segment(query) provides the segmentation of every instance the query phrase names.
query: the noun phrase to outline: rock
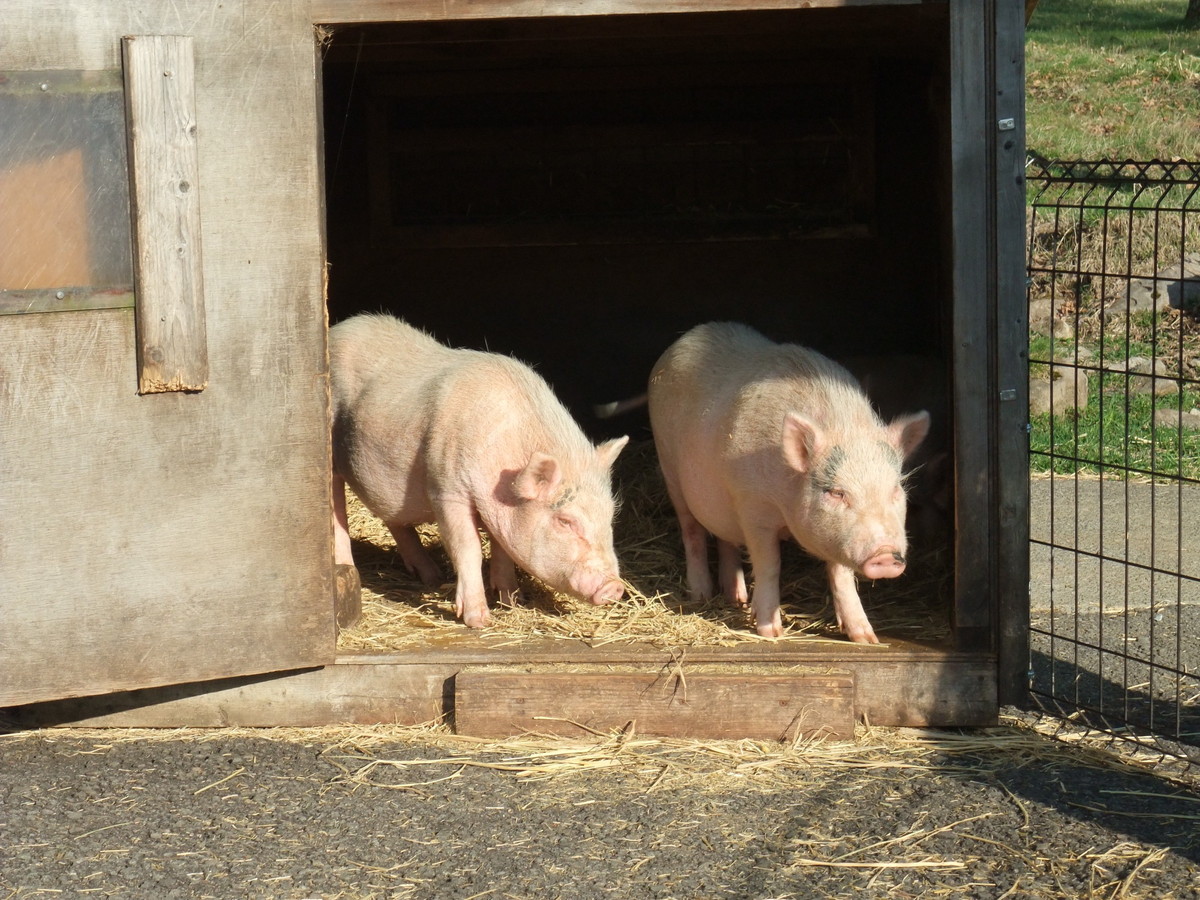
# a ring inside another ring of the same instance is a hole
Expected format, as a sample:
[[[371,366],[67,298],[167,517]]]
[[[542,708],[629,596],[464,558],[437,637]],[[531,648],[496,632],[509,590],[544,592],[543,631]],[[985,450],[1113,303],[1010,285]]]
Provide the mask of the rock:
[[[1140,356],[1133,356],[1124,360],[1114,359],[1106,361],[1103,365],[1104,370],[1115,372],[1126,372],[1134,374],[1166,376],[1170,375],[1169,366],[1166,360],[1159,358],[1152,359]]]
[[[1156,396],[1161,396],[1177,393],[1180,389],[1179,380],[1171,377],[1156,377],[1146,374],[1132,374],[1128,381],[1128,389],[1130,393],[1143,394],[1148,394],[1152,393]]]
[[[1030,300],[1028,316],[1029,320],[1029,329],[1032,334],[1049,334],[1054,316],[1053,314],[1052,301],[1048,298]]]
[[[1176,409],[1160,409],[1155,411],[1154,418],[1154,427],[1180,429],[1188,431],[1200,431],[1200,409],[1194,408],[1190,410],[1182,412]]]
[[[1072,338],[1075,333],[1075,324],[1072,316],[1060,314],[1049,298],[1038,298],[1030,301],[1028,310],[1029,322],[1029,329],[1032,334],[1051,335],[1057,338]]]
[[[1030,380],[1030,412],[1034,415],[1051,412],[1060,413],[1086,407],[1089,394],[1087,373],[1073,366],[1055,365],[1050,368],[1050,378],[1046,381]]]
[[[1200,309],[1200,254],[1187,254],[1180,263],[1167,266],[1148,278],[1131,278],[1125,296],[1118,296],[1105,307],[1105,315],[1118,315],[1146,311],[1160,312],[1169,308],[1194,312]]]

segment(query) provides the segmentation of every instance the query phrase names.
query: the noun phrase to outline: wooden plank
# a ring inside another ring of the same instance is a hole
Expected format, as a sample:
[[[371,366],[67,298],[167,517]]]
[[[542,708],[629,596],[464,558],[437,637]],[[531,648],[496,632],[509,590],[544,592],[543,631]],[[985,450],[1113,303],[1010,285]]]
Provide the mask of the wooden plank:
[[[575,0],[311,0],[310,15],[314,23],[333,24],[368,22],[390,22],[411,20],[563,16],[743,11],[749,9],[798,9],[920,5],[932,0],[754,0],[747,2],[740,0],[590,0],[586,4]]]
[[[0,315],[6,315],[103,309],[134,308],[134,295],[129,289],[98,289],[70,287],[56,290],[0,290]]]
[[[110,727],[190,727],[364,724],[418,724],[454,713],[454,679],[458,673],[485,672],[506,671],[519,675],[511,696],[526,697],[531,686],[571,673],[615,673],[626,680],[590,690],[615,693],[608,705],[574,711],[585,718],[599,711],[620,720],[610,727],[624,726],[636,702],[648,703],[654,716],[672,715],[666,689],[680,671],[692,691],[694,682],[735,676],[743,694],[729,699],[735,708],[719,715],[757,727],[785,727],[785,708],[772,709],[767,698],[786,699],[792,719],[798,710],[786,684],[796,671],[832,672],[851,679],[855,688],[849,702],[854,718],[882,726],[961,727],[994,725],[997,721],[995,658],[911,648],[789,653],[783,648],[762,648],[767,652],[742,652],[742,648],[690,648],[685,653],[608,646],[595,651],[573,641],[548,641],[539,649],[488,650],[470,641],[415,652],[341,655],[334,664],[318,670],[161,687],[0,709],[0,721],[20,727],[79,725]],[[711,727],[682,708],[674,711],[677,734]],[[648,698],[629,700],[628,684],[658,685]],[[758,720],[738,708],[747,701],[766,718]],[[639,715],[638,731],[646,732],[646,717]],[[705,694],[691,693],[693,706]],[[755,695],[759,680],[768,686]]]
[[[788,740],[802,736],[851,737],[854,729],[854,686],[851,674],[825,668],[793,669],[784,673],[715,671],[681,664],[656,671],[517,671],[480,668],[462,670],[455,679],[454,724],[456,733],[484,737],[501,737],[533,732],[572,736],[609,732],[630,726],[639,734],[707,739],[737,739]]]
[[[454,667],[384,665],[380,666],[334,666],[298,672],[238,678],[122,692],[96,697],[61,700],[28,705],[0,712],[0,721],[22,728],[67,725],[86,727],[302,727],[344,724],[383,724],[416,725],[439,719],[447,708]]]
[[[989,240],[994,233],[994,199],[987,153],[996,123],[989,121],[990,99],[986,69],[987,13],[991,6],[975,0],[950,0],[950,129],[952,249],[953,391],[955,430],[956,539],[955,556],[955,624],[962,646],[990,647],[995,580],[993,496],[994,474],[990,448],[994,435],[995,383],[992,371],[991,322],[994,300]]]
[[[1021,12],[1014,4],[997,3],[994,56],[996,119],[1007,126],[996,130],[996,220],[997,364],[1000,398],[997,435],[998,523],[998,571],[996,595],[999,703],[1010,705],[1025,704],[1029,682],[1029,538],[1030,520],[1028,420],[1028,318],[1025,251],[1024,28]],[[1027,0],[1025,16],[1032,11]]]
[[[122,43],[126,85],[125,95],[131,178],[131,205],[134,227],[135,288],[138,341],[139,392],[199,391],[207,386],[209,373],[203,285],[193,41],[190,35],[125,36]]]

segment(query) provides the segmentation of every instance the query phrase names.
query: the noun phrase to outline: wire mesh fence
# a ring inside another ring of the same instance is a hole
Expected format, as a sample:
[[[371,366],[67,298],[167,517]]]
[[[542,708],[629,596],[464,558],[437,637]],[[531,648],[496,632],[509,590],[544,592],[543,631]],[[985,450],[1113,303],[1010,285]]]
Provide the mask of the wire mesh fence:
[[[1200,767],[1200,261],[1200,164],[1189,162],[1035,162],[1028,164],[1028,296],[1030,316],[1031,590],[1031,694],[1040,707],[1083,726],[1129,738]]]

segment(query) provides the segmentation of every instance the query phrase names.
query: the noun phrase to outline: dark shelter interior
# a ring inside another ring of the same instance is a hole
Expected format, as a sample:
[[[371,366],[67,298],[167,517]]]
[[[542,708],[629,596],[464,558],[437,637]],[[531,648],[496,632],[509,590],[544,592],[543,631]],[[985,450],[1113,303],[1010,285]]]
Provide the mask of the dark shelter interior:
[[[592,437],[623,433],[648,438],[644,411],[606,422],[592,416],[592,405],[641,393],[654,360],[675,337],[696,323],[720,319],[748,322],[773,339],[808,344],[834,357],[902,353],[946,359],[949,336],[947,174],[945,6],[426,22],[338,28],[323,52],[330,321],[364,311],[390,311],[447,343],[508,353],[536,366]]]

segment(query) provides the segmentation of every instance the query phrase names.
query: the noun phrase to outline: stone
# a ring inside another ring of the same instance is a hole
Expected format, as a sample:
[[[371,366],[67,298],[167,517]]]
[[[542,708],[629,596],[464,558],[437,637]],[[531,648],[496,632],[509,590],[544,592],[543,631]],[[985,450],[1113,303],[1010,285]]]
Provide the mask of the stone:
[[[1195,312],[1200,310],[1200,254],[1187,254],[1182,261],[1160,269],[1153,277],[1131,278],[1125,296],[1118,296],[1105,307],[1105,315],[1119,315],[1144,311],[1160,312],[1167,309],[1174,309]]]
[[[1050,368],[1050,376],[1048,380],[1031,380],[1029,389],[1031,414],[1036,415],[1050,412],[1061,413],[1086,407],[1089,395],[1087,373],[1073,366],[1055,365]]]
[[[1166,428],[1179,429],[1187,431],[1200,431],[1200,409],[1194,408],[1182,412],[1176,409],[1160,409],[1155,411],[1154,418],[1154,426],[1160,428]]]
[[[1162,396],[1177,393],[1180,389],[1179,380],[1171,377],[1154,377],[1148,374],[1132,374],[1128,381],[1129,393],[1148,394],[1152,393],[1156,396]]]
[[[1048,298],[1029,300],[1028,318],[1029,322],[1029,329],[1032,334],[1049,334],[1054,316],[1053,314],[1052,301]]]

